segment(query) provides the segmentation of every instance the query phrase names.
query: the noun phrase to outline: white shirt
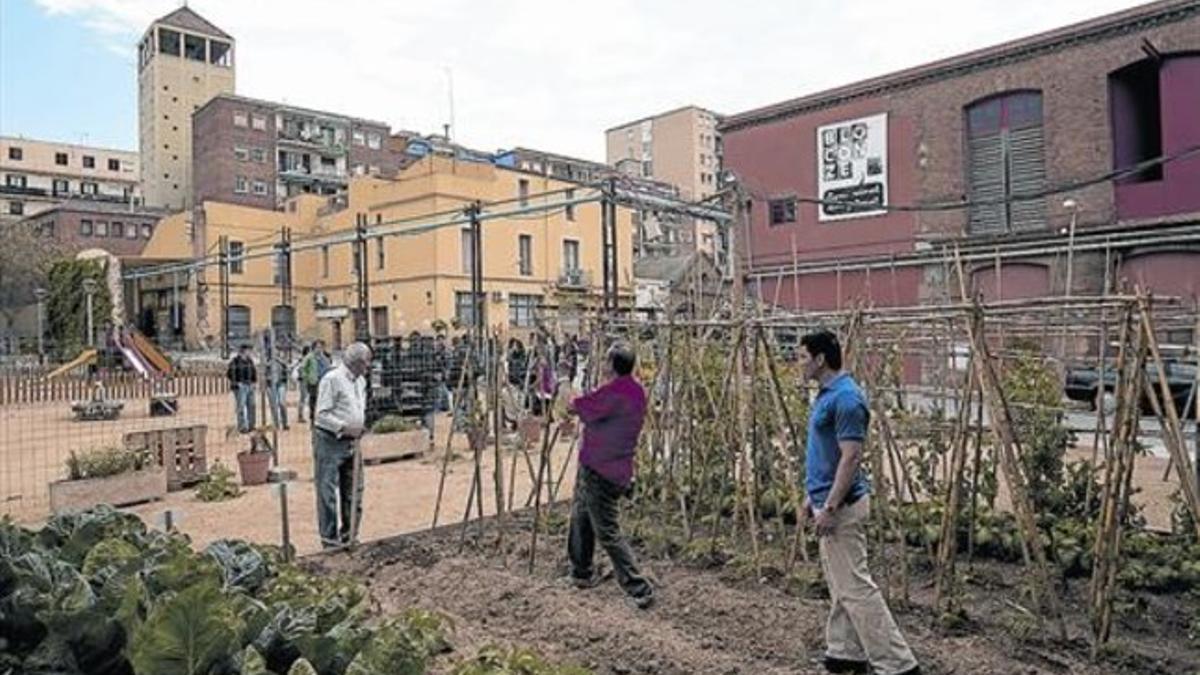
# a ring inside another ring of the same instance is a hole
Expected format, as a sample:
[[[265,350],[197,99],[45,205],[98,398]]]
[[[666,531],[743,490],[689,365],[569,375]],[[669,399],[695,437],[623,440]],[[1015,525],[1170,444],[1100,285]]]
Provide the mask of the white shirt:
[[[325,374],[319,381],[315,423],[317,427],[339,436],[347,426],[363,427],[365,423],[366,393],[366,383],[364,378],[356,376],[343,364]]]

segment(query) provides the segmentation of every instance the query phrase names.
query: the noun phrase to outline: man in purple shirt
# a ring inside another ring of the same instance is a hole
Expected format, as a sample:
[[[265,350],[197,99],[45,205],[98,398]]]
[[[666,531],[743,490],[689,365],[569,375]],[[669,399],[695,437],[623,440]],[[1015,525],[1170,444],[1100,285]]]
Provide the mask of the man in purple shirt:
[[[606,383],[597,389],[572,401],[569,409],[583,421],[584,429],[571,514],[568,547],[572,580],[578,589],[595,587],[601,580],[593,565],[595,542],[597,538],[610,558],[618,581],[636,608],[647,609],[653,604],[653,587],[639,572],[631,550],[620,531],[618,501],[630,489],[638,440],[643,425],[647,403],[645,389],[632,375],[635,359],[633,351],[624,345],[615,345],[607,353]]]

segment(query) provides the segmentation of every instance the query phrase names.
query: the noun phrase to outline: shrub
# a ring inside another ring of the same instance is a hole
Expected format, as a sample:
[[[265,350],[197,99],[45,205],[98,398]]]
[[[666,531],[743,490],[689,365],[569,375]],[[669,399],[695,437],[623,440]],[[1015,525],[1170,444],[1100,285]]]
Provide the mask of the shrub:
[[[147,454],[113,447],[106,447],[80,451],[71,451],[67,459],[68,479],[73,480],[108,477],[141,470],[149,464]]]
[[[242,492],[236,480],[236,475],[234,471],[217,461],[196,491],[196,497],[200,500],[206,502],[217,502],[235,498],[240,496]]]
[[[403,417],[398,415],[387,415],[376,421],[371,427],[371,432],[375,434],[384,434],[400,432],[413,431],[421,429],[421,425],[419,421],[412,418]]]

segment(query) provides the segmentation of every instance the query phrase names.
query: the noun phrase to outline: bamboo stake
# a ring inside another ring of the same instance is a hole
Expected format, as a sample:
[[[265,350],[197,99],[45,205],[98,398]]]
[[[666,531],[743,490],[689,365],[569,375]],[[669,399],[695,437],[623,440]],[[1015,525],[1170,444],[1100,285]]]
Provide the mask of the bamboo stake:
[[[974,357],[972,353],[969,360],[957,417],[958,426],[952,440],[951,457],[948,463],[949,469],[946,498],[941,526],[941,538],[937,561],[937,574],[935,606],[944,611],[954,610],[955,560],[957,549],[957,518],[962,488],[962,477],[965,471],[965,460],[967,452],[967,428],[974,380],[972,367]]]
[[[804,456],[799,441],[800,437],[787,406],[771,346],[761,331],[759,337],[763,344],[767,357],[767,364],[775,399],[792,441],[793,452],[791,457],[785,457],[783,464],[786,481],[789,487],[789,497],[796,519],[794,536],[791,541],[785,564],[786,571],[790,572],[795,558],[795,550],[798,545],[805,563],[809,562],[807,534],[804,525],[804,516],[802,512],[801,479],[792,473],[792,457],[801,462]]]
[[[447,437],[441,469],[433,519],[431,529],[437,528],[444,491],[445,483],[451,456],[451,446],[454,433],[454,420],[457,410],[451,410],[451,427]],[[465,384],[468,380],[468,375],[473,369],[473,343],[468,345],[454,398],[454,407],[457,408],[463,400]]]

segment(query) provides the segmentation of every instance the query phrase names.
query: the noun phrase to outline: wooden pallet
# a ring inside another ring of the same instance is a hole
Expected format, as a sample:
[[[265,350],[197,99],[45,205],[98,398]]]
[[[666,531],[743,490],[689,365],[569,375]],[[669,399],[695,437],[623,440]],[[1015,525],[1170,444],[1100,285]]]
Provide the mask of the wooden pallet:
[[[207,427],[203,425],[189,426],[127,433],[124,439],[125,447],[131,451],[147,453],[156,458],[159,464],[165,468],[167,476],[167,483],[169,491],[177,491],[203,480],[207,475],[206,441],[207,437]]]
[[[360,441],[360,449],[362,453],[364,464],[375,465],[398,461],[416,459],[422,457],[429,450],[429,436],[425,429],[401,432],[386,434],[369,434]]]
[[[374,466],[403,461],[415,460],[424,457],[426,453],[425,451],[414,451],[403,453],[395,453],[384,455],[368,457],[364,456],[363,463],[368,466]]]

